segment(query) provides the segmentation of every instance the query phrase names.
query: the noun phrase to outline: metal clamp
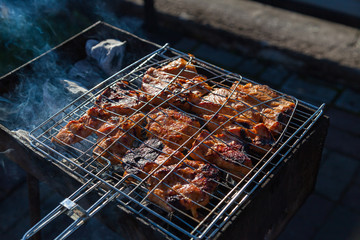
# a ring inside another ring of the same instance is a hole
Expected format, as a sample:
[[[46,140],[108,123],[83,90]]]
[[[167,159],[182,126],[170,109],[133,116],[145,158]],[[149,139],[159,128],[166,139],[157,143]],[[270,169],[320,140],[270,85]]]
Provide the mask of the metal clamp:
[[[67,209],[66,213],[69,217],[75,221],[79,219],[79,218],[83,218],[85,220],[90,217],[89,216],[88,213],[80,206],[73,201],[68,198],[66,198],[59,204],[61,205]]]

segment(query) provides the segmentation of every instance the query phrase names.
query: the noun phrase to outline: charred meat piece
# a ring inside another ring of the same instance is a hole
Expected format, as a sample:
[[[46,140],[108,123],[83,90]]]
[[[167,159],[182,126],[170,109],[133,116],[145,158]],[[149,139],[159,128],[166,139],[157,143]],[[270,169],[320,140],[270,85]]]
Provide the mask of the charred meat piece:
[[[182,153],[174,150],[163,144],[160,140],[154,138],[146,141],[137,148],[128,151],[122,160],[122,165],[125,170],[124,176],[131,174],[135,175],[143,179],[148,176],[146,181],[149,190],[153,190],[153,193],[149,195],[149,200],[157,204],[166,210],[172,212],[174,207],[184,210],[190,210],[195,218],[198,218],[197,208],[208,204],[210,198],[209,194],[215,191],[219,175],[217,169],[202,161],[194,161],[186,159]],[[160,181],[163,183],[155,187]],[[168,173],[170,176],[165,177]]]
[[[151,111],[148,116],[148,123],[146,127],[149,131],[147,134],[150,139],[155,136],[162,140],[165,144],[169,146],[170,148],[177,149],[184,144],[183,147],[190,148],[192,143],[192,139],[191,139],[196,132],[199,128],[200,124],[197,120],[193,119],[184,113],[179,112],[175,110],[171,109],[158,108],[158,109]],[[180,149],[181,151],[184,149]]]
[[[95,103],[97,106],[91,108],[81,117],[77,120],[73,120],[60,130],[56,137],[52,138],[52,142],[57,142],[63,144],[67,144],[71,145],[80,141],[87,137],[116,115],[119,114],[129,115],[144,105],[146,98],[141,92],[127,89],[129,85],[125,82],[120,82],[108,88],[100,95],[96,98]]]
[[[206,78],[198,74],[195,67],[183,59],[179,58],[165,66],[157,69],[152,67],[148,69],[145,75],[144,74],[141,90],[147,95],[147,99],[152,105],[156,105],[162,104],[161,107],[166,107],[170,104],[187,111],[191,107],[189,103],[193,103],[199,101],[200,97],[207,93],[212,89],[206,82]]]
[[[99,141],[93,151],[96,158],[100,156],[107,158],[113,164],[117,164],[121,163],[122,156],[126,153],[129,148],[131,148],[135,138],[141,138],[141,126],[144,120],[144,116],[141,112],[130,117],[124,116],[120,116],[116,117],[109,121],[100,128],[98,129],[97,133],[99,137]],[[101,161],[101,158],[98,159]]]
[[[252,166],[252,163],[250,159],[247,155],[244,150],[244,144],[237,139],[227,134],[222,134],[210,135],[209,131],[203,130],[198,136],[194,142],[192,147],[190,156],[196,160],[205,160],[231,173],[237,177],[240,178],[247,174]]]
[[[184,210],[190,210],[194,218],[200,218],[197,209],[208,204],[210,200],[210,194],[216,190],[219,173],[217,169],[209,164],[205,163],[202,161],[196,161],[185,159],[178,165],[169,165],[163,166],[151,173],[151,177],[147,180],[148,188],[152,192],[149,196],[149,200],[155,203],[171,213],[174,207]],[[161,183],[157,185],[160,181]]]
[[[274,135],[278,135],[283,131],[284,127],[288,122],[291,115],[294,109],[295,105],[295,104],[289,101],[282,99],[277,100],[279,101],[273,101],[268,104],[272,107],[268,108],[263,108],[261,112],[262,116],[262,120],[263,122],[266,126],[273,134]]]
[[[99,128],[110,118],[111,114],[103,109],[97,107],[93,107],[88,110],[84,115],[77,120],[68,121],[67,125],[62,128],[56,136],[52,138],[52,142],[57,142],[61,144],[67,144],[71,145],[81,141],[90,135]]]
[[[206,120],[211,120],[206,126],[212,133],[216,134],[220,134],[225,131],[237,137],[243,141],[249,144],[250,148],[255,151],[263,154],[266,150],[270,149],[275,140],[269,129],[265,125],[264,123],[257,123],[250,119],[252,118],[237,117],[233,117],[221,114],[217,114],[213,116],[211,115],[205,115],[202,117]]]
[[[125,171],[124,176],[128,174],[133,174],[143,178],[154,169],[159,165],[166,166],[176,164],[184,158],[184,155],[180,152],[174,150],[167,146],[163,144],[163,142],[156,138],[146,140],[143,144],[142,143],[139,147],[129,150],[122,159],[122,165]]]
[[[159,157],[162,152],[164,145],[159,139],[153,138],[154,139],[149,139],[139,146],[139,147],[128,150],[124,157],[122,159],[122,165],[125,171],[124,176],[131,174],[138,176],[142,178],[146,177],[149,172],[157,166],[155,160]]]
[[[191,79],[197,76],[198,76],[195,66],[185,60],[181,58],[180,58],[176,60],[171,62],[168,64],[160,68],[159,70],[168,74],[169,74],[171,78],[171,75],[175,76],[178,75],[182,78],[189,79]]]
[[[95,100],[95,104],[100,107],[114,113],[124,115],[130,115],[135,111],[140,108],[146,103],[147,99],[145,95],[141,91],[133,90],[129,89],[129,83],[123,81],[118,83],[104,90]]]

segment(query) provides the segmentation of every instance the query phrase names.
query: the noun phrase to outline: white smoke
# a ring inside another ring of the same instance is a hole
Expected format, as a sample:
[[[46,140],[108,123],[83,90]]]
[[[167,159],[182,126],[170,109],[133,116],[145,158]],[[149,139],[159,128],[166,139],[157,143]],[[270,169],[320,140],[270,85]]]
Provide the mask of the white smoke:
[[[117,16],[117,9],[109,8],[106,0],[0,0],[0,50],[0,75],[6,73],[1,71],[3,66],[8,67],[7,71],[11,70],[23,63],[37,56],[83,29],[85,26],[79,26],[70,19],[77,13],[76,9],[84,5],[89,16],[95,17],[94,21],[89,22],[87,26],[98,20],[102,20],[131,32],[141,35],[140,30],[142,19]],[[18,129],[31,130],[46,119],[73,100],[76,95],[84,91],[83,86],[89,88],[86,82],[81,82],[77,77],[97,79],[103,78],[96,67],[93,72],[89,74],[71,68],[73,64],[59,63],[57,56],[53,53],[39,61],[32,67],[35,72],[31,75],[24,75],[20,77],[20,82],[11,93],[0,96],[0,122],[10,129]],[[80,92],[69,90],[75,82]],[[74,67],[85,68],[80,63]],[[13,65],[6,65],[13,61]]]

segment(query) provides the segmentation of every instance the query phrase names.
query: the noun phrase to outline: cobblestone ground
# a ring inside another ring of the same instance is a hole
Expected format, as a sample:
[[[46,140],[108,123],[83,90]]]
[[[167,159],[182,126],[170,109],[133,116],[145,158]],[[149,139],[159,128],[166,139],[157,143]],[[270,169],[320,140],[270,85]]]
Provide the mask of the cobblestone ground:
[[[322,79],[316,79],[309,76],[305,77],[286,68],[286,63],[271,58],[278,54],[262,52],[257,58],[250,59],[245,56],[239,55],[229,51],[204,44],[193,39],[183,38],[173,43],[174,48],[193,53],[196,57],[201,58],[252,79],[316,105],[326,102],[326,113],[330,118],[330,125],[315,191],[310,196],[279,237],[280,240],[293,239],[360,239],[360,156],[358,152],[360,145],[360,93],[347,89],[341,85],[330,84]],[[24,174],[15,166],[3,160],[3,168],[5,172],[1,174],[1,183],[6,182],[6,187],[1,191],[0,200],[0,208],[2,212],[0,216],[0,239],[18,239],[28,227],[28,221],[27,192]],[[88,233],[91,229],[92,235],[86,235],[86,239],[115,239],[116,236],[94,219],[82,231]],[[42,196],[42,212],[48,212],[62,199],[42,184],[41,192]],[[8,179],[6,174],[12,171],[20,172],[15,179]],[[81,239],[81,234],[77,234],[73,239]]]

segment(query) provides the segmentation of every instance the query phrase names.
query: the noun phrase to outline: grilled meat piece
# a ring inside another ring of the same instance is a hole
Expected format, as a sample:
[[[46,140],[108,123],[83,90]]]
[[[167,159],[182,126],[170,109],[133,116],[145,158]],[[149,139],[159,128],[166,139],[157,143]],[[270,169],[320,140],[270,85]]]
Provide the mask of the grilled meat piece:
[[[129,150],[122,159],[122,165],[125,171],[124,176],[128,174],[133,174],[143,178],[149,173],[159,165],[166,166],[172,165],[177,163],[183,159],[184,155],[180,152],[174,150],[167,146],[163,144],[163,142],[156,138],[146,140],[143,144],[142,143],[139,147]]]
[[[248,173],[252,165],[251,161],[244,151],[244,144],[237,139],[227,134],[222,134],[210,135],[209,131],[203,130],[198,136],[194,142],[192,147],[190,156],[195,160],[205,160],[231,173],[237,177],[241,178]]]
[[[124,176],[131,174],[135,175],[143,179],[147,176],[149,176],[146,181],[149,190],[153,190],[153,193],[149,195],[149,200],[157,204],[166,210],[172,212],[174,207],[191,211],[193,216],[196,218],[198,217],[197,209],[201,206],[208,204],[210,198],[209,194],[215,191],[219,174],[217,169],[202,161],[194,161],[186,159],[182,153],[174,150],[163,144],[160,140],[154,138],[146,141],[137,148],[128,151],[122,160],[122,165],[125,170]],[[158,181],[163,181],[160,185],[156,187]],[[170,173],[168,177],[164,176]]]
[[[236,83],[229,89],[219,88],[214,90],[203,98],[192,110],[202,117],[205,121],[212,119],[205,127],[213,132],[220,133],[225,129],[230,132],[234,133],[242,139],[251,143],[251,148],[255,151],[262,153],[270,148],[275,141],[274,137],[281,133],[294,107],[293,103],[281,97],[267,86],[261,85],[254,85],[250,83],[244,85]]]
[[[52,142],[57,142],[63,144],[68,144],[70,145],[79,142],[90,135],[99,128],[111,118],[118,114],[130,115],[136,110],[142,107],[146,101],[146,97],[141,92],[130,90],[127,82],[118,82],[113,86],[106,89],[96,98],[95,103],[96,106],[91,108],[81,117],[77,120],[73,120],[60,130],[56,137],[52,138]],[[148,110],[148,108],[144,109],[142,110]]]
[[[117,164],[121,163],[122,156],[126,153],[129,148],[131,148],[135,138],[140,138],[141,133],[142,125],[144,121],[144,114],[139,113],[129,117],[125,116],[121,116],[115,117],[110,121],[103,125],[98,129],[97,133],[99,137],[99,141],[93,151],[96,157],[104,157],[110,160],[111,164]],[[101,158],[98,159],[101,161]]]
[[[257,108],[253,108],[253,107],[249,105],[241,99],[237,99],[235,91],[232,95],[230,90],[223,88],[216,88],[208,94],[201,99],[202,100],[195,105],[191,110],[196,113],[200,116],[206,115],[210,115],[214,114],[219,110],[218,114],[221,114],[246,118],[254,122],[260,122],[260,114]]]
[[[136,175],[142,178],[145,178],[149,172],[158,165],[154,162],[159,156],[162,152],[164,145],[160,140],[155,138],[147,140],[142,144],[138,147],[127,151],[126,155],[122,159],[122,165],[125,171],[124,176],[131,174]]]
[[[235,111],[236,110],[231,107],[231,99],[227,100],[231,97],[231,93],[228,89],[222,88],[216,88],[208,94],[203,97],[200,102],[197,103],[191,110],[201,116],[202,115],[210,115],[215,113],[220,109],[219,113],[229,115],[235,115]],[[224,104],[227,102],[228,100],[228,104]]]
[[[163,142],[171,148],[176,149],[184,144],[183,148],[184,147],[188,149],[191,147],[192,141],[193,136],[200,127],[200,123],[194,119],[185,114],[172,109],[157,108],[159,109],[151,111],[148,116],[148,123],[146,127],[149,131],[147,134],[150,139],[155,136],[162,140]],[[184,149],[180,149],[181,151]]]
[[[220,134],[226,131],[237,137],[243,141],[249,143],[250,148],[255,151],[261,153],[270,149],[275,140],[270,131],[265,125],[264,123],[258,123],[248,120],[252,118],[237,117],[231,118],[233,117],[221,114],[213,115],[205,115],[202,117],[206,120],[211,120],[206,126],[212,133],[216,134]]]
[[[198,75],[195,66],[180,58],[165,66],[157,69],[152,67],[148,69],[145,75],[144,75],[141,89],[147,96],[147,100],[150,101],[152,105],[156,105],[162,104],[161,107],[166,107],[170,104],[178,107],[186,111],[190,109],[190,103],[198,102],[201,96],[207,93],[212,89],[206,82],[206,77]]]
[[[252,106],[256,105],[256,106],[261,112],[261,120],[265,125],[272,133],[273,135],[277,135],[281,133],[290,116],[294,109],[295,105],[294,103],[282,97],[277,93],[265,85],[258,85],[249,83],[245,85],[238,84],[234,83],[231,89],[235,89],[236,94],[236,98],[241,99],[247,103]]]
[[[262,118],[260,111],[257,107],[252,107],[240,99],[237,99],[235,91],[232,95],[230,90],[222,88],[218,88],[213,90],[210,94],[204,96],[197,106],[192,108],[192,110],[202,117],[206,122],[210,120],[206,125],[206,128],[215,134],[219,134],[226,130],[229,132],[233,133],[241,139],[255,145],[252,149],[262,153],[264,149],[269,149],[274,141],[274,139],[269,130],[263,127]]]
[[[121,81],[110,87],[104,90],[95,100],[95,104],[100,107],[114,113],[124,115],[130,115],[135,111],[140,108],[146,103],[147,99],[145,95],[141,92],[136,90],[130,90],[129,85],[126,81]],[[147,107],[144,111],[149,109]]]
[[[68,121],[67,125],[62,128],[56,136],[52,138],[51,142],[57,142],[61,144],[67,144],[71,145],[81,141],[90,135],[99,128],[110,118],[111,114],[103,109],[97,107],[93,107],[88,110],[84,115],[77,120]]]
[[[210,200],[210,194],[214,192],[218,184],[219,174],[218,170],[214,167],[202,161],[196,161],[184,159],[179,165],[171,165],[163,166],[153,172],[147,182],[149,190],[153,192],[149,196],[149,200],[155,203],[170,212],[173,212],[173,207],[181,209],[190,210],[194,218],[199,218],[197,209],[207,205]],[[160,181],[162,182],[158,185],[157,185]]]

